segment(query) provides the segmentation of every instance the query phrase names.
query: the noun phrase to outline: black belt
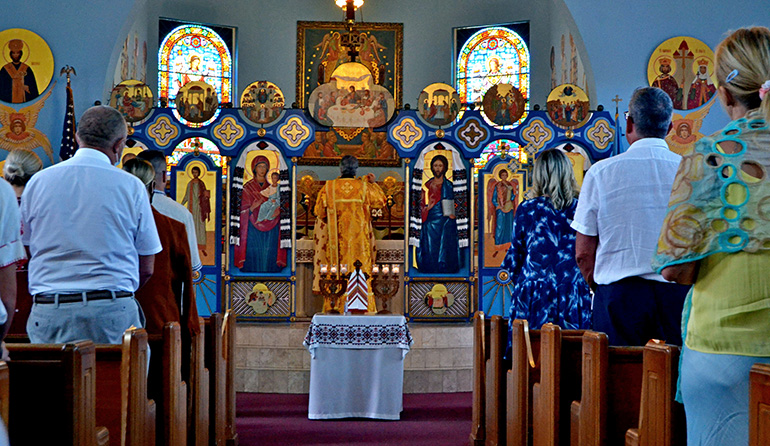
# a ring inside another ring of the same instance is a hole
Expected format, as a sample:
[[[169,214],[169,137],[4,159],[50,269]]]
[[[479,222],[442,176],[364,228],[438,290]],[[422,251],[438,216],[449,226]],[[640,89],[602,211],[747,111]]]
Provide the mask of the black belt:
[[[35,303],[46,304],[51,304],[55,303],[58,295],[58,303],[66,303],[79,302],[83,301],[83,294],[85,294],[85,300],[104,300],[116,298],[121,298],[132,297],[135,293],[124,291],[117,291],[113,292],[108,290],[100,290],[96,291],[90,291],[83,293],[56,293],[38,294],[34,296],[33,300]]]

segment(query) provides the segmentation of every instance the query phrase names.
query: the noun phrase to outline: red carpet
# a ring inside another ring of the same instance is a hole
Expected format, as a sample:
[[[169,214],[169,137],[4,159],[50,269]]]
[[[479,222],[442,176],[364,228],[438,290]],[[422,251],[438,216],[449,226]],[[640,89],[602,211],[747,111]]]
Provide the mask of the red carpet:
[[[237,396],[237,428],[240,446],[297,445],[355,445],[466,446],[471,428],[472,393],[424,394],[404,394],[404,410],[399,421],[383,421],[363,419],[328,420],[311,420],[307,419],[308,395],[240,393]]]

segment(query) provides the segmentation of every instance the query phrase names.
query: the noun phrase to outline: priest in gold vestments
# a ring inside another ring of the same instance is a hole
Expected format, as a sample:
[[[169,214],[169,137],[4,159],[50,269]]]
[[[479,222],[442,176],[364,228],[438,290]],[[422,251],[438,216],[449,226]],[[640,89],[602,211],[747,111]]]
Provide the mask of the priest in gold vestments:
[[[386,207],[386,197],[382,190],[375,182],[374,174],[370,174],[361,179],[355,177],[359,162],[355,157],[347,155],[342,158],[340,165],[341,177],[334,180],[327,181],[317,197],[314,211],[317,217],[314,234],[315,249],[313,291],[320,292],[319,282],[321,265],[329,265],[329,269],[335,266],[339,272],[344,264],[350,272],[357,259],[362,263],[361,270],[371,277],[372,265],[376,260],[375,240],[372,228],[371,209],[380,209]],[[369,289],[367,312],[376,312],[376,306],[371,289],[371,278],[367,282]],[[344,310],[346,295],[336,301],[334,309],[342,313]],[[324,313],[332,309],[331,302],[327,299],[324,303]]]

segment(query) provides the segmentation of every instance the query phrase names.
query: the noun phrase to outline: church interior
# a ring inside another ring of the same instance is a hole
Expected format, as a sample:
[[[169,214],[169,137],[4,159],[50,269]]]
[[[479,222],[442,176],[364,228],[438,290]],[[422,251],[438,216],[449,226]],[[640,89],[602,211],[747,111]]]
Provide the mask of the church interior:
[[[128,124],[128,137],[119,166],[146,150],[160,150],[167,157],[167,194],[193,214],[200,267],[192,275],[198,315],[204,319],[207,336],[192,346],[192,354],[208,355],[211,348],[223,361],[206,359],[206,410],[193,402],[205,369],[180,371],[189,378],[182,392],[141,413],[155,426],[141,443],[126,422],[108,437],[119,444],[342,444],[333,431],[322,442],[281,443],[279,433],[262,434],[244,419],[254,405],[297,401],[304,422],[309,418],[379,418],[409,423],[420,394],[456,395],[462,408],[461,434],[440,444],[532,444],[533,431],[547,425],[555,433],[553,445],[570,441],[569,424],[580,417],[580,437],[569,444],[679,444],[683,411],[672,402],[671,381],[660,395],[641,380],[642,351],[673,368],[677,357],[665,344],[618,354],[639,357],[638,371],[630,361],[611,364],[596,376],[601,397],[586,392],[587,364],[602,342],[580,332],[508,323],[514,285],[508,271],[501,269],[513,232],[516,207],[533,197],[534,162],[547,149],[560,149],[571,163],[576,182],[596,163],[627,151],[625,112],[636,87],[681,89],[673,94],[673,131],[665,139],[672,151],[684,156],[692,153],[698,140],[721,129],[731,118],[717,102],[714,50],[730,30],[752,25],[768,26],[770,3],[757,0],[671,2],[545,0],[285,0],[280,2],[229,0],[92,0],[87,2],[27,0],[0,7],[0,45],[4,59],[0,63],[12,65],[12,52],[22,50],[22,60],[36,79],[5,92],[0,72],[0,171],[11,150],[33,151],[46,169],[74,154],[72,121],[93,105],[104,104],[120,110]],[[376,410],[329,415],[323,407],[329,400],[358,397],[339,389],[338,379],[322,383],[322,366],[332,368],[332,377],[382,375],[371,382],[387,381]],[[667,409],[673,443],[654,442],[656,427],[643,426],[646,398]],[[371,343],[371,335],[397,347],[378,357],[374,349],[353,360],[328,346],[348,335],[350,345]],[[348,154],[356,158],[358,183],[341,183],[340,164]],[[364,208],[335,200],[353,185],[364,189]],[[177,403],[186,418],[164,422],[160,412]],[[428,439],[353,444],[439,444]],[[622,414],[604,427],[600,407]],[[166,355],[166,346],[150,340],[151,355]],[[7,343],[24,338],[24,328],[11,331]],[[612,394],[638,393],[624,402],[614,402]],[[0,401],[0,414],[8,421],[8,401]],[[382,370],[379,361],[395,361],[397,368]],[[509,342],[513,358],[501,359]]]

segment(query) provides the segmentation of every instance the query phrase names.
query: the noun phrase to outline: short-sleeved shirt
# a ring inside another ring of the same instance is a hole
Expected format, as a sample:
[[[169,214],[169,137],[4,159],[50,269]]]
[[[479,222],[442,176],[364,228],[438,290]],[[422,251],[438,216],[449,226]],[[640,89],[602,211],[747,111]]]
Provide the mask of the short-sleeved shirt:
[[[12,187],[6,182],[0,179],[0,268],[8,267],[25,258],[26,256],[21,239],[21,224],[20,215],[15,193]],[[7,319],[7,312],[4,305],[0,304],[0,324],[5,323]]]
[[[651,262],[656,252],[658,236],[665,216],[672,187],[681,156],[669,150],[665,140],[657,138],[644,138],[633,143],[625,153],[598,162],[586,173],[581,189],[578,206],[571,227],[584,235],[599,237],[594,270],[594,279],[597,284],[607,285],[627,277],[638,276],[646,279],[666,282],[663,277],[653,272]]]
[[[96,290],[135,291],[139,285],[139,256],[156,254],[162,249],[156,228],[147,191],[138,178],[113,166],[105,154],[94,149],[80,148],[72,158],[43,170],[31,178],[22,196],[21,211],[24,228],[23,241],[30,248],[31,258],[29,264],[29,294]]]
[[[163,191],[153,190],[152,206],[160,213],[184,224],[187,238],[190,248],[192,267],[193,272],[201,269],[202,265],[199,254],[194,222],[192,214],[182,205],[169,197]]]

